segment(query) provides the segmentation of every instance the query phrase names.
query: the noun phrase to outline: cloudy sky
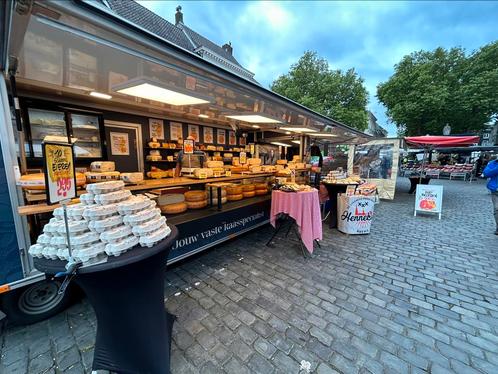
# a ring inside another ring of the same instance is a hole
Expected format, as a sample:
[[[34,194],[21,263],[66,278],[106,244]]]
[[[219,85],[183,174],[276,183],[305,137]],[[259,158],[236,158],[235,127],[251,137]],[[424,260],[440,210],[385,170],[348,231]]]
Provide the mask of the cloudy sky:
[[[395,134],[395,126],[387,124],[384,107],[378,103],[375,97],[377,84],[386,80],[392,75],[394,65],[405,55],[417,50],[431,50],[439,46],[447,47],[461,46],[470,51],[498,39],[498,2],[327,2],[258,2],[164,1],[141,1],[141,4],[173,23],[176,5],[182,5],[185,24],[220,45],[230,40],[234,49],[234,55],[243,66],[255,73],[255,78],[266,87],[280,75],[286,73],[291,65],[307,50],[312,50],[328,60],[333,69],[347,69],[353,67],[363,77],[370,96],[369,109],[377,116],[380,124],[388,129],[391,135]]]

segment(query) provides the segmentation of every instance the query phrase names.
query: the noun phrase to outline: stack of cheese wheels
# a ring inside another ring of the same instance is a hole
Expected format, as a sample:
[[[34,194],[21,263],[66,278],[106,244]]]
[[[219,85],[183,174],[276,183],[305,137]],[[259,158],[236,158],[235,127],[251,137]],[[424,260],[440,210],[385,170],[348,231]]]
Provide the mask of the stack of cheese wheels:
[[[163,214],[176,214],[184,212],[187,210],[187,205],[185,202],[185,198],[183,194],[179,193],[180,194],[167,194],[159,196],[157,200],[159,206]]]
[[[233,186],[229,186],[226,188],[227,194],[227,200],[230,201],[235,201],[242,200],[244,196],[243,195],[243,187],[239,185],[231,185]]]
[[[260,166],[262,162],[263,161],[259,158],[248,158],[247,161],[248,165],[253,166]]]
[[[259,196],[262,195],[266,195],[268,192],[268,185],[265,183],[258,183],[256,184],[255,185],[255,195]]]
[[[255,195],[255,185],[253,184],[245,184],[247,185],[242,185],[243,197],[246,198],[254,197]]]
[[[210,197],[210,193],[212,193],[213,202],[215,205],[218,201],[218,188],[221,188],[221,203],[223,204],[227,202],[227,193],[226,188],[232,185],[229,183],[212,183],[210,184],[206,184],[206,191],[208,199],[208,201]]]
[[[195,190],[193,191],[189,191],[184,194],[185,199],[188,209],[200,209],[206,207],[208,202],[207,199],[207,195],[206,191]]]

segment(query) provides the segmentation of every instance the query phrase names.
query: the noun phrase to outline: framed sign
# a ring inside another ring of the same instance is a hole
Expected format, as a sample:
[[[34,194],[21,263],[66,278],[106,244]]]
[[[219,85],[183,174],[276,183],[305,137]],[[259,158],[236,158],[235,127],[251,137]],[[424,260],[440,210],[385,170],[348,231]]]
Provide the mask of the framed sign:
[[[193,154],[194,152],[194,141],[189,139],[185,139],[183,142],[183,153],[186,154]]]
[[[163,120],[161,119],[149,119],[149,130],[150,138],[154,138],[163,140],[165,139],[164,132]]]
[[[130,155],[129,137],[128,133],[114,132],[109,132],[110,141],[111,155],[126,156]]]
[[[230,131],[228,132],[229,134],[228,138],[229,142],[228,144],[231,145],[235,145],[237,144],[236,140],[236,136],[235,131]]]
[[[217,129],[217,144],[226,144],[226,131],[223,129]]]
[[[414,216],[419,212],[437,213],[439,216],[441,220],[442,206],[443,186],[439,185],[426,185],[418,184],[416,190],[416,194]]]
[[[192,136],[195,140],[195,142],[199,142],[200,138],[199,131],[199,126],[195,125],[188,125],[188,136]]]
[[[213,128],[209,127],[204,127],[203,129],[204,143],[214,144]]]
[[[239,161],[241,165],[243,165],[247,163],[247,157],[246,152],[240,152],[239,157]]]
[[[246,137],[239,137],[239,145],[244,145],[245,147],[246,143]]]
[[[45,142],[43,145],[43,157],[45,173],[45,182],[47,193],[47,204],[54,204],[64,200],[71,199],[76,197],[76,178],[74,160],[73,145],[66,143],[59,143]]]
[[[182,128],[182,124],[177,122],[170,122],[170,140],[174,140],[176,141],[183,138]]]

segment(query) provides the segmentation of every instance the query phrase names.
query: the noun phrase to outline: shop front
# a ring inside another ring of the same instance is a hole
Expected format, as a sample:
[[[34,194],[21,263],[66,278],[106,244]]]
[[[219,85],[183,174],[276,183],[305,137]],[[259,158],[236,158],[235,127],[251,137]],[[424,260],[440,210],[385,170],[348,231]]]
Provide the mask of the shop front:
[[[77,195],[83,195],[85,185],[103,181],[123,180],[128,191],[153,197],[168,223],[177,226],[179,234],[169,253],[169,264],[268,223],[270,218],[270,187],[276,176],[289,177],[301,172],[303,179],[309,169],[302,157],[310,139],[305,135],[310,131],[325,132],[337,142],[360,143],[365,141],[365,135],[263,88],[252,80],[236,75],[137,26],[108,12],[96,3],[75,1],[36,1],[23,8],[16,2],[1,4],[1,11],[7,27],[1,50],[1,65],[3,76],[0,83],[2,125],[0,136],[3,160],[1,181],[6,187],[0,196],[5,223],[6,243],[0,254],[3,309],[14,308],[9,304],[26,295],[27,286],[36,282],[47,289],[53,289],[35,269],[28,249],[36,240],[58,205],[47,205],[43,171],[42,143],[49,138],[73,143],[76,172],[82,178]],[[272,150],[266,146],[285,138],[299,139],[298,152],[290,163],[280,161],[282,148]],[[183,140],[193,138],[195,151],[203,154],[202,167],[190,167],[184,160],[186,151]],[[29,322],[56,311],[45,308]],[[177,166],[180,160],[183,173],[178,177]]]

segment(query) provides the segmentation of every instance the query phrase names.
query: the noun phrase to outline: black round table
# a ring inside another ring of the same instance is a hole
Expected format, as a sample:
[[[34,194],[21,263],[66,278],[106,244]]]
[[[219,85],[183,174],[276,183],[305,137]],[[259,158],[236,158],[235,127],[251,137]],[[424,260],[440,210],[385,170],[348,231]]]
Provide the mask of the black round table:
[[[96,313],[97,321],[97,332],[92,370],[107,370],[120,373],[146,373],[157,374],[170,373],[170,349],[172,328],[175,317],[167,312],[164,305],[164,280],[167,257],[174,242],[178,235],[178,229],[170,224],[171,232],[169,236],[151,248],[137,247],[117,257],[108,257],[107,262],[78,269],[74,280],[85,292]],[[40,271],[52,275],[65,270],[66,261],[35,258],[34,265]]]
[[[350,184],[328,183],[322,181],[326,188],[328,192],[330,203],[330,209],[329,228],[337,228],[337,217],[338,195],[340,193],[345,193],[349,185],[358,185],[356,184]]]
[[[410,189],[408,193],[411,194],[413,194],[416,190],[417,183],[418,184],[428,185],[430,181],[431,178],[429,177],[424,177],[420,178],[420,176],[410,176],[409,179],[411,184]]]

